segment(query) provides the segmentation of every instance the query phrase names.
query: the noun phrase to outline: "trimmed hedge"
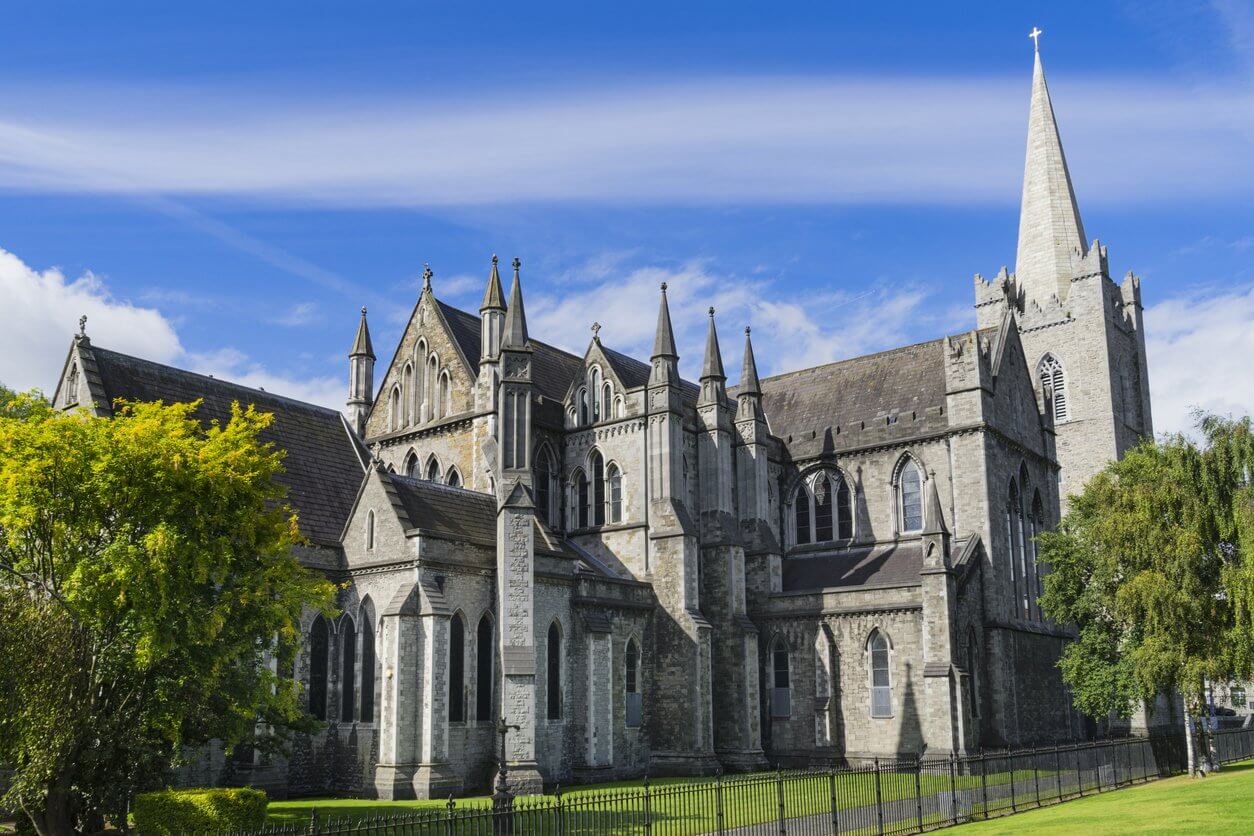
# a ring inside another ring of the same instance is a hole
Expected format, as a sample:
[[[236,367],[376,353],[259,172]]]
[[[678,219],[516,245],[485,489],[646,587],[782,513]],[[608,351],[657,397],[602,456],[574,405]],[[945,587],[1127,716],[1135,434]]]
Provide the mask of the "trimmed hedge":
[[[144,836],[159,836],[220,830],[244,830],[261,828],[265,823],[268,800],[264,791],[247,788],[218,788],[214,789],[166,790],[137,795],[132,806],[132,813],[136,830]]]

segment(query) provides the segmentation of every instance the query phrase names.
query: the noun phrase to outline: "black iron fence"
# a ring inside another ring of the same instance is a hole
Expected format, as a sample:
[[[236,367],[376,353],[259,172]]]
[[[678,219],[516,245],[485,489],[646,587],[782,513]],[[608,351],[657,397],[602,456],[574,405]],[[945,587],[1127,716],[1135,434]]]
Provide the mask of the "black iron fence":
[[[616,790],[576,790],[540,797],[515,799],[508,809],[494,808],[487,801],[450,802],[442,809],[386,816],[320,819],[315,811],[307,823],[272,826],[254,834],[282,834],[455,836],[517,834],[572,836],[587,834],[647,834],[659,836],[688,836],[692,834],[908,834],[998,816],[1137,784],[1186,771],[1184,736],[1164,735],[1011,751],[983,752],[976,756],[877,761],[861,767],[783,771],[719,777],[701,782],[660,780]],[[1214,756],[1222,763],[1254,757],[1254,728],[1213,733]]]

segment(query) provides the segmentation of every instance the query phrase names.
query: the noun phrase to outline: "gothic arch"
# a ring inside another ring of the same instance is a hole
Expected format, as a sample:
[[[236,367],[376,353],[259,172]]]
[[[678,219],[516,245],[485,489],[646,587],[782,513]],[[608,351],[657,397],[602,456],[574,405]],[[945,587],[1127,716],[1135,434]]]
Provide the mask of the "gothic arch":
[[[495,623],[490,610],[484,610],[476,626],[476,663],[475,686],[476,692],[475,707],[475,718],[479,723],[493,720],[495,702],[493,698],[496,662]]]
[[[559,619],[553,618],[546,633],[546,662],[545,666],[546,684],[545,694],[546,698],[546,718],[551,721],[561,720],[564,716],[563,686],[564,682],[563,633]]]
[[[891,717],[893,713],[893,679],[892,666],[893,644],[888,633],[877,626],[868,633],[865,648],[867,659],[869,698],[870,696],[870,716],[874,718],[884,718]]]
[[[592,520],[591,505],[593,495],[587,474],[582,467],[576,466],[572,472],[569,481],[570,495],[568,505],[570,516],[570,529],[588,528]]]
[[[367,514],[365,536],[365,547],[367,551],[373,551],[375,547],[377,534],[377,517],[374,509],[369,509]]]
[[[375,699],[378,689],[379,660],[377,656],[375,631],[377,624],[373,602],[368,593],[360,603],[357,609],[358,615],[360,672],[359,705],[358,717],[361,723],[373,723],[375,716]]]
[[[421,475],[419,469],[419,458],[416,451],[411,447],[404,459],[403,472],[405,476],[413,477],[417,478]]]
[[[357,633],[356,624],[351,614],[346,611],[338,620],[337,639],[340,657],[340,720],[345,723],[352,723],[355,718],[355,704],[357,667],[356,669]]]
[[[402,424],[407,426],[413,423],[413,403],[414,393],[413,366],[412,362],[406,362],[402,372],[402,398],[403,402],[402,411]]]
[[[894,467],[891,483],[895,527],[898,534],[919,532],[923,527],[922,511],[923,501],[923,490],[926,472],[920,459],[910,450],[901,455]]]
[[[465,721],[465,653],[466,637],[465,618],[462,610],[458,609],[450,616],[449,625],[447,681],[448,691],[447,716],[449,723]]]
[[[423,472],[424,478],[428,481],[439,483],[443,470],[437,455],[433,453],[428,457],[426,466]]]
[[[391,387],[388,403],[388,422],[389,430],[393,431],[399,429],[401,425],[402,414],[401,387],[398,382]]]
[[[453,487],[462,487],[462,480],[459,471],[455,465],[451,465],[448,469],[445,475],[444,484]]]

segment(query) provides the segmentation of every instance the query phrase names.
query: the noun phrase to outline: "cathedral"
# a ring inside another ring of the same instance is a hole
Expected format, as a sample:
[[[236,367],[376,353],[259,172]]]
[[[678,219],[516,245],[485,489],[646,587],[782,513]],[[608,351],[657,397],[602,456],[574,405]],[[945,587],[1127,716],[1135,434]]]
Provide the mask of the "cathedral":
[[[1072,632],[1044,617],[1036,601],[1048,568],[1037,560],[1035,534],[1054,525],[1088,477],[1152,432],[1139,278],[1110,279],[1105,245],[1085,237],[1039,55],[1034,65],[1015,272],[974,280],[976,327],[968,332],[770,377],[759,375],[749,328],[743,328],[743,366],[729,379],[719,345],[730,333],[711,308],[699,380],[681,378],[665,284],[660,288],[651,356],[631,357],[593,336],[581,356],[558,349],[528,329],[522,264],[490,262],[480,309],[466,312],[441,301],[429,270],[399,343],[379,366],[363,308],[349,356],[347,409],[340,412],[135,358],[75,337],[54,397],[57,406],[111,415],[114,400],[202,401],[203,418],[223,417],[235,400],[275,414],[266,438],[286,452],[285,486],[305,537],[296,557],[340,586],[337,617],[308,614],[294,675],[323,731],[295,739],[284,758],[208,751],[183,769],[182,781],[254,783],[280,793],[423,799],[484,790],[504,749],[514,790],[651,775],[694,775],[1044,743],[1086,735],[1055,664]]]

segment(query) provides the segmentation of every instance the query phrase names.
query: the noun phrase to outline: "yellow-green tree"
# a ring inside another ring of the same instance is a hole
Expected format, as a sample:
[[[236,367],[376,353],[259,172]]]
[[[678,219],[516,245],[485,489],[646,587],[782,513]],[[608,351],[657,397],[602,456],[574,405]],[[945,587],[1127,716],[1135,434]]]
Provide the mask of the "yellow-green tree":
[[[99,829],[107,815],[116,821],[133,790],[159,781],[184,747],[215,739],[233,742],[251,739],[260,720],[280,738],[284,729],[310,727],[292,680],[272,674],[265,656],[293,659],[302,607],[329,608],[334,590],[324,579],[300,566],[290,552],[299,532],[275,476],[281,472],[281,454],[258,439],[272,416],[236,406],[229,421],[205,427],[194,416],[196,404],[132,404],[111,419],[54,411],[38,397],[0,392],[0,660],[0,762],[14,771],[3,805],[22,809],[42,835]]]
[[[1091,716],[1129,715],[1134,706],[1163,693],[1184,695],[1190,764],[1193,770],[1195,719],[1201,714],[1207,683],[1249,678],[1254,666],[1254,490],[1251,486],[1254,451],[1250,421],[1199,416],[1202,446],[1180,435],[1142,444],[1090,480],[1056,531],[1040,537],[1040,555],[1051,567],[1040,604],[1052,619],[1077,626],[1079,639],[1067,648],[1059,665],[1080,709]]]

